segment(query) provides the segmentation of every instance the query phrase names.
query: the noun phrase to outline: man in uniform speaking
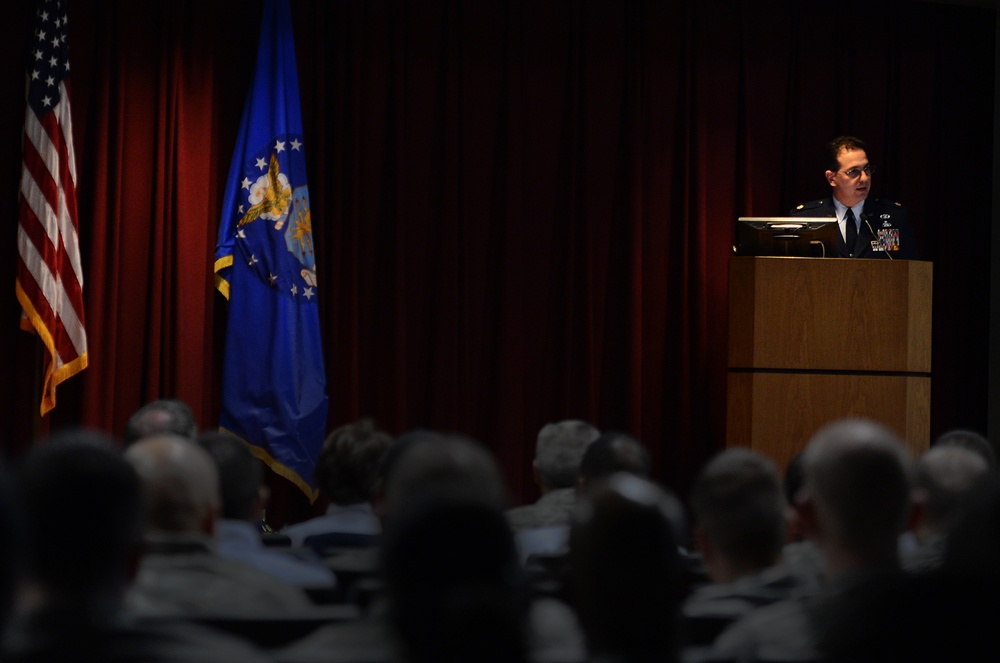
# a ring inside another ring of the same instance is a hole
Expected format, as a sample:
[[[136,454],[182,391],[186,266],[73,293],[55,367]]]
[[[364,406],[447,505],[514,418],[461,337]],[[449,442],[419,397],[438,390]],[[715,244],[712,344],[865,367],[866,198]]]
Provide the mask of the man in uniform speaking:
[[[905,208],[898,203],[869,196],[874,168],[868,161],[866,144],[861,140],[850,136],[840,136],[827,145],[827,169],[824,176],[832,188],[832,196],[800,205],[790,212],[790,216],[823,217],[836,217],[841,228],[836,257],[906,259],[917,259],[916,240]]]

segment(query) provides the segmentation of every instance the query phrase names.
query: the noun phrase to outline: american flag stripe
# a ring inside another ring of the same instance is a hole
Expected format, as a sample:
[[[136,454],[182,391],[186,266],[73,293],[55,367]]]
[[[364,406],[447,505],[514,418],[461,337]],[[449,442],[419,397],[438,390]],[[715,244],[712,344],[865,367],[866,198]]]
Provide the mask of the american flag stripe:
[[[25,292],[30,295],[30,306],[35,312],[35,317],[44,323],[46,330],[56,330],[55,347],[57,351],[56,366],[60,366],[65,362],[60,358],[71,358],[86,352],[86,335],[82,323],[77,314],[77,303],[71,293],[73,286],[79,295],[81,287],[72,279],[68,284],[49,268],[51,262],[44,259],[25,232],[19,238],[18,248],[21,259],[18,271],[19,284]]]
[[[56,184],[47,171],[40,171],[37,165],[40,161],[36,151],[25,146],[25,173],[22,179],[21,193],[27,204],[22,210],[22,228],[45,259],[48,264],[71,265],[73,278],[69,283],[69,288],[81,292],[82,272],[78,250],[70,250],[67,245],[77,246],[76,231],[68,205],[68,197],[60,192]],[[61,238],[73,238],[66,243]]]
[[[28,92],[23,141],[23,167],[19,201],[18,260],[16,290],[28,325],[42,340],[49,354],[46,364],[41,409],[42,416],[54,407],[56,385],[87,367],[87,337],[84,324],[83,279],[77,224],[75,153],[73,147],[71,114],[67,78],[69,74],[66,1],[42,0],[39,7],[32,61],[28,69]]]

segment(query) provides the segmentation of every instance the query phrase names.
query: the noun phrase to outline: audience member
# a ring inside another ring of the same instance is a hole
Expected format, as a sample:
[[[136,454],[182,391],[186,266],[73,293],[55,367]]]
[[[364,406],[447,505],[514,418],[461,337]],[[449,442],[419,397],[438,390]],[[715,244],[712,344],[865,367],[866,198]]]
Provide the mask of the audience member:
[[[285,527],[282,532],[290,538],[293,546],[299,547],[308,544],[320,551],[327,547],[339,545],[370,545],[381,532],[381,523],[374,509],[373,500],[376,494],[381,465],[392,442],[389,434],[377,428],[371,420],[366,419],[336,428],[328,435],[318,456],[314,478],[321,493],[330,503],[324,515]]]
[[[586,492],[591,485],[618,472],[624,472],[648,479],[652,471],[652,461],[648,450],[635,438],[625,433],[616,431],[609,431],[602,434],[588,446],[581,460],[577,481],[578,492]]]
[[[990,468],[983,456],[967,447],[945,444],[933,447],[922,454],[916,462],[916,485],[922,507],[913,528],[913,532],[919,547],[904,556],[904,568],[910,571],[923,572],[935,569],[943,563],[949,533],[964,514],[977,487],[990,472]]]
[[[981,455],[988,465],[991,471],[996,471],[997,465],[996,453],[993,446],[986,437],[975,431],[967,429],[952,429],[937,437],[931,447],[948,446],[957,446],[967,448]]]
[[[1000,516],[1000,481],[990,472],[966,495],[964,512],[950,532],[943,564],[929,573],[907,574],[896,586],[851,606],[852,610],[831,616],[827,628],[829,635],[828,660],[838,663],[881,663],[885,661],[906,661],[910,663],[937,663],[941,661],[993,662],[1000,651],[1000,632],[996,627],[996,615],[1000,613]]]
[[[778,469],[772,461],[749,449],[733,448],[718,454],[700,472],[692,488],[690,504],[694,521],[694,538],[711,583],[695,590],[685,601],[683,611],[686,641],[688,645],[709,645],[723,628],[755,608],[787,598],[800,587],[795,577],[786,568],[777,566],[786,537],[785,503]]]
[[[526,645],[533,661],[574,661],[583,656],[582,640],[573,614],[563,603],[542,597],[526,606],[520,603],[518,569],[507,562],[512,556],[511,531],[502,515],[507,504],[503,480],[493,456],[482,444],[465,438],[423,430],[402,436],[387,459],[384,508],[385,536],[380,545],[380,563],[387,589],[360,621],[326,626],[300,641],[275,653],[281,663],[423,660],[434,654],[445,660],[489,660],[502,652],[519,661]],[[427,597],[422,613],[412,594],[426,587],[439,587]],[[478,577],[483,593],[466,591],[466,583]],[[452,606],[465,605],[464,614],[454,613]],[[523,632],[510,631],[515,620]],[[499,636],[508,641],[496,645]],[[479,596],[490,598],[479,603]]]
[[[435,501],[456,496],[462,499],[480,502],[504,511],[508,506],[508,500],[502,476],[494,458],[488,449],[477,441],[458,435],[437,434],[420,436],[398,454],[386,473],[385,501],[386,513],[384,520],[388,522],[404,507],[415,501]]]
[[[145,404],[138,409],[129,419],[126,425],[123,437],[124,445],[129,446],[141,438],[158,433],[170,433],[192,439],[198,435],[198,427],[192,408],[185,402],[178,399],[158,399]]]
[[[713,655],[748,660],[815,660],[831,646],[830,632],[843,633],[843,628],[832,629],[831,623],[855,612],[857,607],[898,585],[900,573],[898,541],[907,524],[911,503],[912,463],[901,440],[885,427],[870,421],[842,420],[820,429],[809,443],[805,453],[805,483],[798,499],[805,534],[815,541],[824,554],[827,585],[816,596],[786,600],[753,611],[718,636]]]
[[[542,496],[534,503],[509,509],[506,513],[512,527],[516,530],[569,524],[576,499],[575,487],[582,457],[586,449],[600,434],[598,430],[587,422],[578,420],[566,420],[544,425],[537,435],[535,455],[532,465],[534,479]]]
[[[540,559],[563,555],[567,550],[570,522],[577,495],[575,487],[582,458],[587,448],[601,433],[589,423],[578,420],[565,420],[547,424],[538,432],[535,456],[532,465],[535,481],[541,492],[541,497],[534,503],[508,509],[506,513],[509,523],[514,530],[521,563],[532,567]]]
[[[568,585],[568,594],[583,627],[592,661],[649,662],[661,663],[678,660],[677,626],[680,602],[683,594],[676,525],[673,519],[680,507],[674,498],[648,480],[621,472],[593,486],[582,501],[572,528],[570,548],[571,568]]]
[[[333,587],[335,583],[333,573],[316,558],[297,556],[288,551],[265,548],[257,523],[262,521],[269,491],[262,483],[261,463],[251,452],[244,442],[230,434],[220,431],[201,433],[197,440],[198,444],[207,451],[215,462],[219,472],[221,493],[221,517],[216,521],[214,534],[218,553],[224,557],[242,561],[291,585],[313,588]]]
[[[459,499],[457,494],[428,499],[421,495],[415,502],[402,506],[387,524],[382,563],[386,585],[389,622],[401,646],[402,658],[410,663],[482,662],[513,663],[527,660],[526,624],[527,596],[519,579],[512,535],[501,511],[485,501]]]
[[[142,481],[147,520],[146,552],[130,595],[131,603],[143,614],[189,617],[252,617],[286,615],[306,612],[311,604],[301,589],[260,573],[254,566],[217,555],[212,538],[220,509],[219,474],[211,457],[192,440],[172,434],[159,434],[142,438],[127,449],[126,457],[136,469]]]
[[[247,643],[183,621],[144,619],[132,613],[122,601],[142,555],[143,503],[139,478],[111,439],[93,431],[67,430],[32,448],[22,460],[18,477],[25,511],[28,572],[18,615],[6,636],[0,660],[17,662],[126,661],[137,663],[179,661],[220,662],[268,660]]]
[[[805,536],[797,507],[797,498],[804,483],[804,452],[800,452],[791,458],[786,467],[783,479],[783,490],[786,502],[786,520],[788,531],[788,540],[782,550],[780,564],[794,575],[803,593],[817,592],[823,585],[825,563],[822,552],[813,540]]]

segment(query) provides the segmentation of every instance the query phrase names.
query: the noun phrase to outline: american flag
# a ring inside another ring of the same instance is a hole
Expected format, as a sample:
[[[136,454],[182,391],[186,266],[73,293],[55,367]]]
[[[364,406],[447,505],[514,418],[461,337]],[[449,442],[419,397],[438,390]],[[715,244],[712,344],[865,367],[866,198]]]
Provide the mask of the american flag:
[[[83,279],[78,238],[78,220],[76,196],[76,173],[69,94],[69,61],[67,4],[65,0],[39,1],[33,44],[27,68],[27,98],[23,142],[23,166],[19,200],[18,253],[16,293],[23,310],[22,327],[37,332],[47,351],[40,411],[43,416],[55,406],[57,385],[86,368],[88,360],[82,289]]]

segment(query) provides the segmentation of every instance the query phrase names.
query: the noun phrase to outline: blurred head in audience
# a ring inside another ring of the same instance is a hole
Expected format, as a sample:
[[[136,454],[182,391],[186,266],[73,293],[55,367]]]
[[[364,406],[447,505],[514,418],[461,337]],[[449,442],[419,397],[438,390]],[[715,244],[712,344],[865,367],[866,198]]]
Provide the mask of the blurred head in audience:
[[[173,534],[212,534],[220,509],[219,474],[214,462],[207,452],[190,439],[170,434],[159,434],[143,438],[132,445],[125,452],[126,457],[136,469],[142,481],[145,498],[148,531]]]
[[[456,492],[431,495],[418,495],[416,500],[400,504],[387,525],[382,551],[382,565],[389,603],[390,621],[404,647],[407,660],[414,663],[477,662],[513,663],[526,660],[525,626],[526,597],[520,582],[518,564],[511,532],[500,509],[482,500],[464,500]]]
[[[796,507],[797,496],[804,483],[804,452],[799,452],[791,458],[786,466],[782,482],[782,487],[786,505],[785,510],[789,541],[800,541],[803,537]]]
[[[501,510],[507,507],[507,497],[502,475],[492,455],[485,446],[474,440],[456,435],[424,432],[407,440],[402,448],[392,455],[386,471],[386,515],[389,519],[401,506],[413,501],[438,500],[456,496],[461,499],[480,502]]]
[[[60,433],[32,448],[22,460],[18,474],[25,511],[27,558],[30,577],[50,599],[89,600],[98,596],[118,602],[136,570],[139,558],[143,524],[143,501],[139,477],[111,439],[97,432],[79,429]]]
[[[735,448],[717,454],[701,471],[692,488],[690,503],[695,523],[695,539],[702,554],[707,573],[714,582],[730,582],[741,576],[758,572],[776,563],[786,539],[785,506],[780,477],[774,462],[749,449]]]
[[[832,577],[848,569],[898,567],[898,538],[906,528],[911,506],[912,462],[902,442],[895,433],[875,422],[860,420],[841,420],[823,427],[810,441],[805,452],[805,482],[798,501],[804,529],[826,555],[827,575]]]
[[[997,466],[996,454],[992,445],[986,437],[975,431],[966,429],[955,429],[942,434],[934,442],[931,448],[945,446],[957,446],[969,449],[983,457],[991,471],[995,471]]]
[[[263,518],[269,494],[268,489],[262,483],[262,472],[261,463],[252,453],[244,442],[230,434],[223,431],[208,431],[198,435],[197,442],[214,460],[219,471],[221,503],[221,517],[233,520],[256,522]]]
[[[586,449],[600,434],[598,430],[587,422],[579,420],[566,420],[547,424],[538,432],[533,468],[536,480],[543,493],[560,488],[571,488],[575,486],[581,462]]]
[[[923,505],[922,516],[914,531],[919,541],[923,542],[937,535],[947,534],[963,515],[976,488],[991,471],[983,456],[963,446],[934,446],[919,457],[916,464],[916,486]]]
[[[126,447],[144,437],[159,433],[170,433],[193,439],[198,435],[198,426],[192,410],[188,404],[178,399],[158,399],[142,406],[131,416],[126,425],[123,438]]]
[[[318,487],[333,504],[344,506],[372,501],[377,492],[381,465],[392,442],[392,436],[377,428],[371,420],[365,419],[360,421],[337,428],[328,435],[319,454],[314,472],[314,478]]]
[[[606,478],[617,472],[624,472],[648,478],[652,470],[652,462],[648,450],[635,438],[623,432],[611,431],[602,434],[588,446],[581,461],[577,482],[578,489],[582,492],[587,490],[588,486],[601,479]]]
[[[412,661],[517,661],[525,659],[524,624],[525,606],[512,534],[503,513],[506,501],[502,476],[491,453],[481,444],[468,438],[421,430],[401,437],[386,466],[387,513],[381,560],[389,602],[391,622]]]
[[[621,472],[595,484],[579,504],[577,516],[571,528],[568,592],[586,636],[591,655],[600,659],[636,661],[673,661],[677,655],[676,629],[679,606],[683,594],[675,514],[681,510],[677,500],[648,480]]]

